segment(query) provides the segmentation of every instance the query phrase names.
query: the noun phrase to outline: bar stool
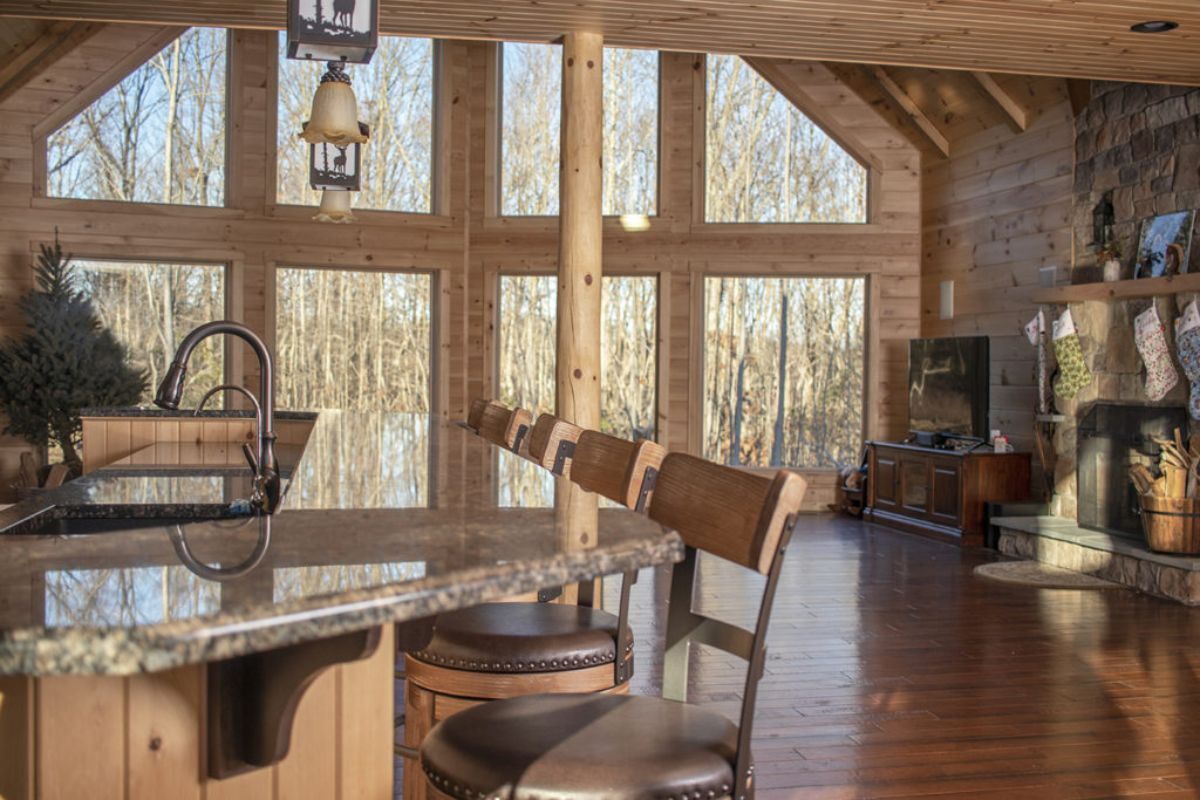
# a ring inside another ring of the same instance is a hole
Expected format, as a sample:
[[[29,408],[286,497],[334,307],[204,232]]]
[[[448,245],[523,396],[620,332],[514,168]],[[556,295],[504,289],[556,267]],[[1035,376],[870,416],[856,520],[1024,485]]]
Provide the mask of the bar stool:
[[[481,398],[473,401],[470,405],[465,423],[466,427],[478,432],[481,421],[485,410],[491,401]]]
[[[655,442],[647,440],[633,442],[596,431],[586,430],[579,437],[571,463],[570,479],[584,488],[637,511],[645,510],[656,481],[658,469],[667,453],[666,449]],[[625,472],[619,473],[612,469],[611,465],[625,463]]]
[[[542,467],[557,475],[569,477],[571,460],[574,454],[576,444],[584,429],[550,414],[543,414],[538,417],[529,435],[528,450],[530,457]]]
[[[529,411],[521,408],[509,409],[502,404],[492,401],[487,404],[480,415],[477,431],[480,436],[513,452],[519,451],[522,442],[532,424],[532,417]]]
[[[590,607],[590,602],[581,605],[535,602],[501,602],[489,603],[438,616],[432,641],[422,651],[405,654],[405,755],[413,756],[434,723],[485,701],[539,692],[627,693],[633,666],[633,644],[628,625],[629,594],[631,579],[624,581],[617,615]],[[646,473],[631,466],[629,459],[647,451],[643,444],[615,447],[604,439],[589,438],[589,446],[577,449],[575,455],[585,459],[596,484],[610,488],[615,499],[639,495]],[[405,771],[404,792],[406,800],[420,800],[426,796],[426,782],[414,763]],[[488,415],[497,416],[489,405],[480,433],[489,428]],[[657,466],[652,457],[638,463]],[[634,485],[623,487],[622,479]]]
[[[439,723],[425,740],[419,755],[431,797],[461,800],[585,797],[701,799],[754,797],[750,744],[757,690],[766,658],[766,635],[783,559],[806,488],[801,476],[781,471],[772,478],[717,465],[685,454],[669,454],[663,462],[649,513],[652,518],[679,532],[687,546],[687,556],[673,571],[666,632],[663,698],[605,694],[539,694],[505,699],[468,709]],[[767,576],[754,629],[750,631],[692,611],[698,551],[706,552]],[[694,642],[716,647],[748,661],[740,720],[737,727],[721,714],[686,704],[688,648]]]

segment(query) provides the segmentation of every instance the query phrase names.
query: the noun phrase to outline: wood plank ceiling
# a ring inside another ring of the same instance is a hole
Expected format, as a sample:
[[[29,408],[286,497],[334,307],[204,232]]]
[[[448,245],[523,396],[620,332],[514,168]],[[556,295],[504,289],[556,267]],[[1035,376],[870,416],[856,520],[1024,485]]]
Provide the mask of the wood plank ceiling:
[[[1200,4],[1194,0],[837,0],[453,0],[381,0],[382,29],[387,33],[455,38],[551,41],[572,29],[603,32],[607,44],[689,52],[725,52],[770,57],[1085,78],[1200,85]],[[285,0],[0,0],[0,16],[261,28],[282,28],[285,20]],[[1165,19],[1179,22],[1180,29],[1162,34],[1134,34],[1128,28],[1136,22]]]

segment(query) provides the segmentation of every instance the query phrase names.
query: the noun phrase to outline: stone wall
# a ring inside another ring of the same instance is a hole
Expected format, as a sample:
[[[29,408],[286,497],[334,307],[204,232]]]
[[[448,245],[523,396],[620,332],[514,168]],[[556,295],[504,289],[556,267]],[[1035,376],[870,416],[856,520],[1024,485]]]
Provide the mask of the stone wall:
[[[1105,192],[1112,191],[1116,218],[1115,234],[1122,254],[1122,278],[1132,278],[1140,221],[1153,215],[1188,209],[1200,209],[1200,88],[1094,82],[1092,102],[1076,119],[1072,283],[1088,283],[1102,279],[1092,243],[1092,211]],[[1166,327],[1169,348],[1174,352],[1173,320],[1192,295],[1117,302],[1089,302],[1070,305],[1087,361],[1096,379],[1071,400],[1054,399],[1058,410],[1067,420],[1054,426],[1055,488],[1051,512],[1072,519],[1076,517],[1075,486],[1076,425],[1081,413],[1097,400],[1144,405],[1181,405],[1187,402],[1187,385],[1177,362],[1181,382],[1160,402],[1151,404],[1144,391],[1144,371],[1133,340],[1133,319],[1154,301]],[[1193,242],[1190,271],[1200,272],[1200,242]]]

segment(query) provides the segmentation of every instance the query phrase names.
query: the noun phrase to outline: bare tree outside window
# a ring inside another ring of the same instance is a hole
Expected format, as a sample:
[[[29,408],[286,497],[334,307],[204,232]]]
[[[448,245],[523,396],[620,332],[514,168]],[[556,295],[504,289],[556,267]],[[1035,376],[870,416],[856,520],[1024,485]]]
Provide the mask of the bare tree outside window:
[[[427,506],[429,502],[429,421],[432,368],[432,277],[428,274],[298,268],[283,268],[276,270],[276,354],[280,408],[318,410],[330,416],[344,410],[357,412],[335,425],[314,427],[308,446],[319,448],[331,457],[304,463],[291,494],[298,508]],[[348,480],[331,473],[355,464],[355,478]]]
[[[706,55],[706,179],[705,218],[707,222],[799,223],[866,223],[867,170],[737,56]]]
[[[548,44],[504,43],[501,47],[501,151],[500,208],[502,214],[551,216],[558,214],[561,94],[561,46]],[[659,61],[656,51],[607,48],[603,50],[604,90],[603,186],[602,212],[607,215],[636,214],[653,215],[657,208]]]
[[[54,197],[213,206],[224,204],[225,160],[227,30],[192,27],[49,137],[47,145],[47,195]]]
[[[103,322],[129,350],[131,364],[146,371],[149,377],[147,394],[141,399],[144,405],[150,406],[157,386],[183,338],[196,326],[226,316],[225,284],[226,268],[222,265],[76,259],[81,290],[93,301]],[[223,382],[225,378],[223,342],[219,336],[204,341],[197,348],[188,364],[188,379],[181,402],[182,407],[193,407],[207,390]],[[210,403],[219,408],[223,398],[217,395]]]
[[[288,408],[429,413],[431,377],[431,276],[427,274],[323,269],[283,268],[276,270],[276,353],[280,406]]]
[[[754,278],[710,277],[705,279],[704,404],[703,455],[725,464],[757,466],[839,467],[859,463],[862,445],[864,350],[864,281],[860,278]]]
[[[433,41],[425,38],[382,36],[370,64],[346,66],[358,103],[360,121],[370,125],[370,139],[363,150],[362,189],[354,197],[355,208],[427,213],[432,211],[434,86],[433,81]],[[279,68],[277,118],[277,201],[283,204],[316,205],[320,201],[319,193],[310,188],[308,177],[309,146],[297,137],[309,116],[313,97],[325,67],[324,63],[287,59],[286,31],[279,34]]]

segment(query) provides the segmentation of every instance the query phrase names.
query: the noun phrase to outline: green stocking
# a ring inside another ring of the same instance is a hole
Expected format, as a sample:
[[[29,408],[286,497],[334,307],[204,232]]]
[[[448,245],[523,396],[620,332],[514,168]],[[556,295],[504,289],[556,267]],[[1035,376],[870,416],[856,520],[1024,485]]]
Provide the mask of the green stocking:
[[[1069,332],[1064,332],[1054,341],[1055,353],[1059,369],[1059,373],[1054,383],[1054,393],[1061,398],[1073,398],[1081,389],[1092,383],[1093,377],[1085,362],[1079,337],[1072,323]]]

